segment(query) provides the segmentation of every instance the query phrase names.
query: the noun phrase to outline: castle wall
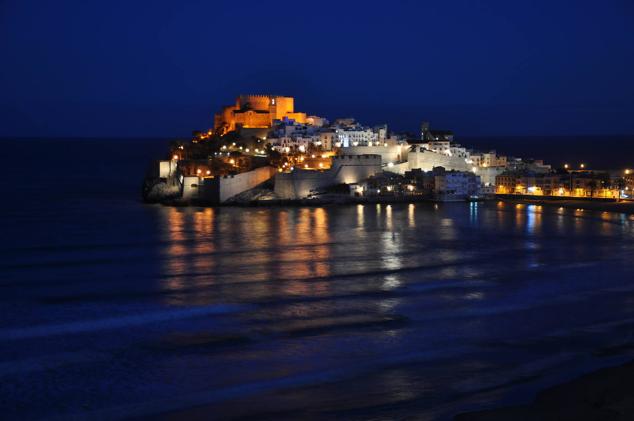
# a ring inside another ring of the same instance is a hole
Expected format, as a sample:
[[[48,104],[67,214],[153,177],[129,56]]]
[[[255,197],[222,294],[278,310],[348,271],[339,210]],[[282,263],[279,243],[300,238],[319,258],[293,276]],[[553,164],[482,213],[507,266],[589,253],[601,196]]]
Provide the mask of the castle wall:
[[[294,113],[294,98],[290,97],[279,97],[271,97],[271,109],[272,119],[281,119],[285,116],[290,113]],[[304,119],[305,121],[305,114]]]
[[[307,120],[307,116],[306,113],[297,112],[299,113],[292,112],[294,113],[288,113],[282,116],[282,118],[285,117],[294,120],[298,123],[303,124],[305,124]]]
[[[378,155],[345,155],[334,157],[332,161],[332,165],[329,171],[333,173],[333,178],[336,180],[334,184],[343,183],[350,184],[357,183],[366,179],[373,175],[382,171],[381,166],[381,157]]]
[[[240,95],[236,101],[236,108],[240,109],[248,103],[253,110],[265,111],[269,112],[269,106],[271,101],[271,97],[264,95]]]
[[[184,176],[183,178],[181,198],[185,200],[189,200],[198,198],[199,194],[199,185],[200,181],[199,177],[195,176]]]
[[[275,175],[277,169],[267,166],[255,169],[251,171],[230,176],[211,178],[200,178],[197,176],[185,176],[183,179],[182,192],[181,196],[183,200],[188,200],[197,199],[212,203],[223,203],[229,199],[266,181]]]
[[[381,156],[382,163],[385,165],[390,162],[397,163],[408,159],[408,152],[411,145],[389,145],[387,146],[379,145],[377,146],[353,146],[342,148],[343,153],[347,155],[365,155],[369,154]]]
[[[311,190],[317,190],[329,186],[343,183],[350,184],[358,183],[381,171],[381,157],[377,155],[346,155],[333,158],[332,167],[326,171],[296,170],[289,173],[278,173],[275,177],[275,193],[283,199],[297,199],[306,198],[311,192]]]
[[[273,177],[276,173],[276,169],[267,165],[266,167],[261,167],[251,171],[235,175],[215,179],[219,185],[218,194],[218,198],[219,203],[224,203],[229,199],[247,190],[251,189]]]
[[[409,169],[420,169],[424,171],[430,171],[435,167],[443,167],[447,170],[466,171],[471,171],[472,167],[466,163],[464,158],[446,155],[422,149],[423,148],[417,148],[417,150],[408,152],[407,159],[409,163]]]
[[[275,176],[275,192],[281,199],[298,199],[305,198],[310,195],[311,190],[319,189],[331,185],[336,184],[330,172],[326,171],[295,170],[289,173],[277,173]]]
[[[171,160],[167,161],[159,161],[159,177],[162,178],[167,178],[171,176],[176,170],[177,166],[177,161]]]
[[[241,95],[236,100],[235,106],[228,106],[223,108],[220,113],[214,115],[214,129],[218,129],[224,126],[230,131],[235,130],[237,125],[249,127],[271,127],[274,120],[281,120],[285,117],[292,119],[299,123],[306,124],[307,118],[306,113],[298,113],[294,112],[294,98],[290,97],[261,95]],[[251,109],[248,111],[240,111],[248,104]]]
[[[257,112],[249,110],[245,112],[234,112],[233,120],[235,125],[240,125],[246,127],[270,127],[270,113],[265,113]]]

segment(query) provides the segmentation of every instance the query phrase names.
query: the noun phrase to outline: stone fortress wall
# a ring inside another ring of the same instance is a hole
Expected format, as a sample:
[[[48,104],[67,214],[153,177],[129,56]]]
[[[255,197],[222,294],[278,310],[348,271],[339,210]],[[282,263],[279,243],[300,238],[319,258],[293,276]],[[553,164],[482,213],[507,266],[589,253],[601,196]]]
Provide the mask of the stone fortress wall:
[[[443,167],[447,170],[466,171],[472,171],[472,166],[466,163],[465,159],[457,156],[451,156],[426,150],[422,146],[417,146],[413,151],[409,151],[407,156],[408,166],[407,165],[408,170],[416,169],[420,169],[423,171],[430,171],[435,167]]]
[[[278,173],[275,177],[275,192],[281,199],[299,199],[307,197],[314,191],[330,186],[343,183],[350,184],[358,183],[365,180],[371,176],[381,172],[381,155],[341,155],[333,158],[332,167],[328,170],[324,171],[304,170],[295,170],[289,173]]]
[[[305,113],[295,112],[294,107],[294,98],[290,97],[269,95],[240,95],[236,100],[235,105],[227,106],[222,108],[221,112],[214,116],[214,130],[220,130],[225,132],[235,130],[239,127],[250,128],[270,128],[274,120],[281,120],[285,118],[292,119],[299,123],[305,124],[307,117]]]
[[[275,167],[265,166],[246,172],[235,175],[211,178],[207,178],[194,176],[187,176],[183,177],[181,198],[184,200],[190,200],[194,199],[201,200],[212,203],[224,203],[229,199],[245,191],[253,188],[265,182],[275,175],[276,171]]]

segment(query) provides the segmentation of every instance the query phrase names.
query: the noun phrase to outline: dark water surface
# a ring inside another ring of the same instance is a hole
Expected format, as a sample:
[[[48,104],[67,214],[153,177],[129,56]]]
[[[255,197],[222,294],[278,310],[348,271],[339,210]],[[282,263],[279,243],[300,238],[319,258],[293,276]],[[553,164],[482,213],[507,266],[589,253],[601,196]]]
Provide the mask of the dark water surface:
[[[215,418],[249,416],[289,419],[304,417],[352,419],[413,416],[423,419],[447,419],[460,411],[530,400],[535,390],[597,367],[622,361],[634,355],[634,221],[625,215],[503,204],[412,204],[301,208],[175,208],[140,204],[137,196],[148,156],[158,155],[165,144],[147,141],[105,143],[93,141],[6,145],[11,154],[29,157],[11,162],[0,184],[6,198],[0,220],[0,344],[0,410],[6,420],[73,416],[88,419],[157,416]]]

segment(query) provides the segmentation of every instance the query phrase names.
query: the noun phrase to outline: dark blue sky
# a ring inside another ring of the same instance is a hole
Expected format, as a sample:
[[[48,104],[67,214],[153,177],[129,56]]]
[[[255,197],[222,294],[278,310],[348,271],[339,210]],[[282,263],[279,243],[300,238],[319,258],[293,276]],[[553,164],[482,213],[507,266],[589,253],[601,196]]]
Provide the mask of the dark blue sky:
[[[304,2],[268,1],[66,1],[0,0],[0,136],[180,136],[212,125],[212,113],[241,93],[274,93],[296,96],[296,109],[328,117],[353,116],[368,124],[386,122],[398,130],[416,130],[421,119],[430,119],[433,127],[454,129],[460,135],[634,134],[634,4],[633,0],[467,1]]]

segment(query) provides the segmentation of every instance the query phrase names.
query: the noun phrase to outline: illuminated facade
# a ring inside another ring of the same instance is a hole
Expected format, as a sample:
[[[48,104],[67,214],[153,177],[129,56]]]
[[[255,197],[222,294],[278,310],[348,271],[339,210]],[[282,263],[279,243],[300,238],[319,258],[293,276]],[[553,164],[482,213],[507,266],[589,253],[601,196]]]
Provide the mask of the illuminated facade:
[[[496,177],[496,194],[506,194],[540,196],[576,197],[593,198],[616,199],[621,197],[618,187],[606,182],[600,178],[592,175],[576,174],[569,173],[564,175],[558,174],[537,174],[531,175],[501,174]]]
[[[214,116],[214,130],[220,132],[221,134],[241,128],[270,128],[275,120],[281,120],[288,119],[303,124],[307,123],[307,114],[294,111],[294,97],[263,95],[241,95],[236,100],[235,105],[224,107],[221,112]]]

